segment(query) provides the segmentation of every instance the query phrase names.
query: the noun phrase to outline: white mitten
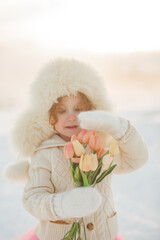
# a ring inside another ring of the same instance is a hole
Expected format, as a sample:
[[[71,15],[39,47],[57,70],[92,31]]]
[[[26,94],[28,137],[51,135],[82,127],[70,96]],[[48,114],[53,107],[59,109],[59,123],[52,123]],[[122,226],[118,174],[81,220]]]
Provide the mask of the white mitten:
[[[125,119],[115,115],[112,113],[107,111],[101,110],[91,110],[93,111],[89,111],[81,112],[78,116],[81,128],[89,130],[95,130],[107,133],[114,137],[115,139],[119,139],[120,138],[124,135],[128,128],[128,121]]]
[[[57,193],[54,197],[53,201],[54,209],[56,213],[59,217],[66,218],[79,218],[87,216],[91,214],[97,210],[101,204],[102,198],[98,191],[94,188],[90,187],[80,187],[72,190],[60,193]]]

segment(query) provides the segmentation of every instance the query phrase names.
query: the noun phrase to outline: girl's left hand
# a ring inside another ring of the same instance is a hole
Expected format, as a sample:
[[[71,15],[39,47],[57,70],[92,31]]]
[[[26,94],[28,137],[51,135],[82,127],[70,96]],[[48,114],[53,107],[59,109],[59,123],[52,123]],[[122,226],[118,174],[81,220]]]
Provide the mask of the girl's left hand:
[[[78,116],[79,121],[81,129],[94,130],[104,132],[109,134],[115,138],[115,139],[119,139],[123,136],[124,136],[128,128],[128,122],[127,120],[116,115],[110,112],[102,110],[91,110],[93,111],[89,111],[81,112]]]

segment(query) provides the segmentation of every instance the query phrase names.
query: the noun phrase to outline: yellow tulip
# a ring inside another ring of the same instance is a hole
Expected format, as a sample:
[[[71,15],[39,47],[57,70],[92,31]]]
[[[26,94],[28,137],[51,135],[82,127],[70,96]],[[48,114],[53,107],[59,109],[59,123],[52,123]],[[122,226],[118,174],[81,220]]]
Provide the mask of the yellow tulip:
[[[103,163],[101,170],[101,172],[103,172],[108,169],[109,166],[113,160],[113,159],[114,158],[109,155],[105,155],[102,160],[102,165]]]
[[[80,159],[79,168],[80,168],[82,172],[83,171],[87,172],[91,170],[92,161],[91,160],[91,156],[89,155],[82,155]]]
[[[82,170],[80,171],[84,171],[87,172],[91,170],[94,171],[97,169],[98,165],[98,163],[97,154],[92,154],[94,153],[90,154],[82,155],[80,159],[79,168]]]
[[[93,171],[95,171],[97,169],[98,165],[98,163],[97,154],[93,154],[92,152],[91,157],[92,164],[91,169]]]
[[[116,140],[114,138],[111,142],[110,146],[109,151],[111,157],[115,156],[119,154],[119,147]]]
[[[74,140],[72,143],[74,150],[74,151],[77,156],[81,156],[81,155],[85,154],[85,150],[83,146],[78,140]]]

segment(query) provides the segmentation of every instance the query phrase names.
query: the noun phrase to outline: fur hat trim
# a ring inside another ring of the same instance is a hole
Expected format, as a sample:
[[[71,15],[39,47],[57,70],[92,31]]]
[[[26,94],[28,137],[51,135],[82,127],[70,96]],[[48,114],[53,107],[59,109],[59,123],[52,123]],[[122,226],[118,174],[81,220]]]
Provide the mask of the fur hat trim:
[[[58,98],[64,96],[68,96],[71,94],[75,95],[79,92],[81,92],[87,96],[96,109],[106,110],[110,110],[110,104],[107,98],[107,94],[103,82],[101,78],[93,68],[89,66],[85,63],[74,59],[67,59],[59,58],[49,62],[42,70],[39,74],[36,81],[32,84],[31,93],[31,97],[30,106],[28,110],[24,113],[20,117],[15,126],[11,135],[11,139],[12,145],[18,153],[19,152],[24,157],[31,157],[36,149],[40,144],[43,141],[49,138],[56,133],[53,129],[49,122],[49,109],[52,107],[53,103],[56,103]]]
[[[20,160],[22,161],[17,161],[13,163],[8,163],[3,170],[3,178],[11,181],[22,181],[27,179],[28,177],[28,171],[30,164],[27,160]]]

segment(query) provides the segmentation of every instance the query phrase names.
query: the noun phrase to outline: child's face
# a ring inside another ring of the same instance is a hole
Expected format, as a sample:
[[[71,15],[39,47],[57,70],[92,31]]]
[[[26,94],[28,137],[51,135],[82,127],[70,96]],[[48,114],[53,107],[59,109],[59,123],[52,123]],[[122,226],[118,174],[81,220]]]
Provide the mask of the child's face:
[[[81,130],[80,125],[79,127],[78,117],[77,117],[80,112],[83,111],[81,104],[81,100],[79,95],[75,96],[71,95],[72,96],[67,96],[63,97],[60,103],[58,108],[57,115],[58,120],[56,124],[55,125],[55,130],[59,132],[60,136],[67,141],[70,141],[70,139],[73,134],[77,135]]]

